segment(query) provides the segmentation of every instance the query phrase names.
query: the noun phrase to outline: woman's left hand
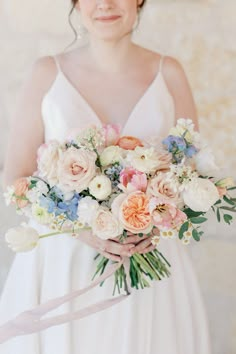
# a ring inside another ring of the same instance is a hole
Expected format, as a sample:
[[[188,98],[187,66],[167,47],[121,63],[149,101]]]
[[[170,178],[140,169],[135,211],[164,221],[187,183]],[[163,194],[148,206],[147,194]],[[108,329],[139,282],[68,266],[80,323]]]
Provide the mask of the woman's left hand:
[[[143,235],[142,237],[132,233],[128,231],[127,234],[128,237],[127,238],[123,240],[122,244],[127,244],[132,243],[130,244],[135,244],[135,247],[132,248],[130,252],[132,256],[135,253],[144,254],[152,251],[157,247],[151,243],[151,240],[152,236]]]

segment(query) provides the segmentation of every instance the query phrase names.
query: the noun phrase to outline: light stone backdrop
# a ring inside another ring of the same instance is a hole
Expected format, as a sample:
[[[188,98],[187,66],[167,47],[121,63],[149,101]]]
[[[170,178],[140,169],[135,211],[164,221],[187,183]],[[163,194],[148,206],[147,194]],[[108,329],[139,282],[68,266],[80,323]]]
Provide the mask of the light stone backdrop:
[[[235,19],[236,7],[236,0],[186,1],[150,0],[142,16],[138,32],[133,39],[145,47],[178,57],[184,67],[192,87],[199,114],[201,133],[209,140],[224,174],[230,174],[236,177],[236,133],[235,114],[236,82],[235,78],[236,68],[236,23]],[[61,51],[72,41],[73,36],[67,21],[67,15],[69,11],[69,0],[52,1],[48,0],[1,0],[0,5],[0,44],[1,48],[0,63],[0,169],[2,169],[4,153],[7,140],[9,124],[16,96],[27,70],[37,57],[51,55]],[[236,354],[236,294],[235,273],[236,238],[235,224],[230,228],[226,225],[221,225],[212,217],[205,230],[205,236],[200,244],[193,243],[188,247],[196,269],[209,318],[214,354]],[[13,210],[7,209],[1,199],[0,208],[1,212],[0,227],[0,288],[2,288],[14,256],[4,243],[4,233],[11,226],[20,223]],[[79,22],[75,16],[73,22]]]

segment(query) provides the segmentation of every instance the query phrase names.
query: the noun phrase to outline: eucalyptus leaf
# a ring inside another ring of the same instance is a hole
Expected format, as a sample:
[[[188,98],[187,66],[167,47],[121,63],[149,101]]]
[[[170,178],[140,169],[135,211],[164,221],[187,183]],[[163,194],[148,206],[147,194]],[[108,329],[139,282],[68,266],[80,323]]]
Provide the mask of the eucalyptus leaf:
[[[193,224],[199,224],[204,222],[207,221],[207,218],[203,217],[194,217],[190,219]]]
[[[220,210],[219,208],[217,208],[217,219],[219,223],[221,221]],[[222,208],[221,208],[222,209]]]
[[[179,239],[181,240],[183,237],[185,232],[188,230],[189,226],[189,222],[188,221],[184,223],[181,227],[179,231]]]
[[[233,217],[232,216],[228,214],[225,214],[223,215],[224,219],[225,222],[230,225],[231,220],[232,222]]]
[[[200,241],[200,237],[199,232],[195,229],[193,229],[192,232],[192,237],[193,237],[195,241]]]
[[[235,202],[231,200],[231,199],[226,196],[223,196],[224,201],[228,203],[229,204],[234,206],[235,204]]]

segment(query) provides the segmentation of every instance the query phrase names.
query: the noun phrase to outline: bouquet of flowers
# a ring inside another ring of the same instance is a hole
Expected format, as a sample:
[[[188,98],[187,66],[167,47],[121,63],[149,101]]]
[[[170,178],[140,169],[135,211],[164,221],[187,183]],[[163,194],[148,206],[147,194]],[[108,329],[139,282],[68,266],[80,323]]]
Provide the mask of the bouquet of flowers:
[[[38,153],[38,169],[32,176],[18,179],[13,186],[9,186],[5,194],[6,204],[15,204],[17,212],[35,219],[41,224],[47,225],[52,232],[40,236],[37,231],[26,224],[9,230],[6,234],[6,240],[10,248],[17,252],[24,252],[33,249],[41,238],[67,233],[79,238],[79,233],[85,229],[90,229],[93,234],[104,240],[118,237],[120,242],[129,237],[129,233],[150,237],[154,250],[144,254],[133,254],[129,259],[129,274],[132,287],[139,288],[150,286],[149,280],[159,280],[170,275],[170,263],[158,249],[158,245],[161,239],[177,238],[186,245],[192,239],[199,242],[203,234],[199,226],[207,220],[206,213],[211,210],[216,214],[218,221],[222,220],[229,224],[232,220],[232,213],[236,211],[236,199],[230,195],[230,191],[236,188],[231,177],[216,180],[212,175],[217,168],[212,153],[203,141],[199,133],[195,131],[193,121],[181,118],[161,143],[154,139],[148,142],[132,136],[120,136],[118,127],[114,125],[106,125],[101,128],[92,126],[76,136],[62,143],[54,140],[40,146]],[[127,288],[127,275],[123,264],[114,274],[114,294],[116,289]],[[99,259],[95,275],[102,274],[110,261],[101,254],[94,257]]]

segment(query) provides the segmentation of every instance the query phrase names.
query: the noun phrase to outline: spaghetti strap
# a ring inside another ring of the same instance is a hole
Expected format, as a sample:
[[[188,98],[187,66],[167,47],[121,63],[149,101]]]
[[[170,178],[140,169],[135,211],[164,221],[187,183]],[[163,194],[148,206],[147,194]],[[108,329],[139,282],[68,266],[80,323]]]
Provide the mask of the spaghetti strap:
[[[159,72],[162,72],[163,63],[165,56],[166,55],[161,55],[161,56],[159,64]]]
[[[58,72],[61,72],[61,70],[59,62],[57,55],[54,55],[53,58],[55,62]]]

